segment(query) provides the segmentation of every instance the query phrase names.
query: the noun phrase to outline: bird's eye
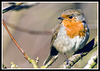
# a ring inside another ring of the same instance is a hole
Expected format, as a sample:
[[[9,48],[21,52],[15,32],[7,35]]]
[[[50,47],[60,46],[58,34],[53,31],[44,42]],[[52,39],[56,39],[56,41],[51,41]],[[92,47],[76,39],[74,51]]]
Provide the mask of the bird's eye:
[[[72,17],[74,16],[69,16],[70,19],[74,18]]]

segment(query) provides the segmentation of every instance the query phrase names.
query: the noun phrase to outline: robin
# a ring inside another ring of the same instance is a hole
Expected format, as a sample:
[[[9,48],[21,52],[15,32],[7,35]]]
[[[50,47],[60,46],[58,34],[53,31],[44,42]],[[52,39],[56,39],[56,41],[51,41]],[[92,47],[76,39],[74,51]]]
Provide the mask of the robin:
[[[61,21],[57,28],[56,28],[52,37],[51,42],[50,53],[47,59],[45,60],[44,65],[46,65],[51,59],[57,55],[59,54],[57,53],[62,53],[69,56],[73,55],[76,51],[84,47],[84,46],[88,40],[89,38],[89,30],[88,26],[85,21],[85,18],[81,10],[82,9],[69,9],[65,10],[62,14],[61,17],[57,18]]]

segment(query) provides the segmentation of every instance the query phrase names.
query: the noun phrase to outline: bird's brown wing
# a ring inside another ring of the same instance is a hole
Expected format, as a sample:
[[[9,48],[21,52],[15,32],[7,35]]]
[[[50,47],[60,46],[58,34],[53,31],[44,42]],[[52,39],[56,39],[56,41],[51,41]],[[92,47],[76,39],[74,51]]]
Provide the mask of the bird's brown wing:
[[[51,43],[52,46],[54,42],[57,37],[57,35],[59,31],[60,25],[62,24],[58,24],[55,28],[54,32],[52,36]]]
[[[57,37],[58,32],[60,27],[60,24],[58,24],[52,36],[51,42],[50,53],[50,54],[46,60],[45,60],[43,65],[46,65],[49,61],[53,59],[54,61],[56,54],[57,56],[58,52],[54,46],[53,45],[54,42]]]
[[[57,35],[59,31],[60,25],[62,24],[58,24],[56,27],[54,32],[52,36],[51,42],[50,55],[50,56],[54,56],[58,54],[58,52],[54,46],[53,45],[54,42],[57,37]]]

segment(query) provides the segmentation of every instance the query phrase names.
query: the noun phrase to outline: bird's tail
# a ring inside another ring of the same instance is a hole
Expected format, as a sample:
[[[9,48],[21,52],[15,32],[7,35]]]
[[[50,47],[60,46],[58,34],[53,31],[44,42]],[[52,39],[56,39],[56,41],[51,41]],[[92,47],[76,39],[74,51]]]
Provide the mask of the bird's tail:
[[[50,54],[46,60],[44,61],[43,65],[45,65],[49,63],[50,64],[52,64],[58,57],[58,52],[54,46],[51,46],[51,49]]]
[[[50,65],[51,64],[58,58],[58,55],[54,56],[49,55],[47,59],[44,61],[43,65],[45,65],[51,61]]]

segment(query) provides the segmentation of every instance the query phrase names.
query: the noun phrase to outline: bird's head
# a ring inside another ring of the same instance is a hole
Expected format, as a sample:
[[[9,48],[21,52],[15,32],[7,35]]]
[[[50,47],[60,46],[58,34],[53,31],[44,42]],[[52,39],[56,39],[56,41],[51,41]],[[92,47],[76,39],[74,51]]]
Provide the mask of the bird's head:
[[[80,36],[85,36],[86,30],[85,28],[86,26],[85,27],[83,21],[85,20],[84,16],[81,10],[79,9],[69,9],[65,10],[62,14],[61,17],[57,18],[62,20],[61,24],[65,26],[66,28],[67,35],[71,37],[69,38],[72,38],[78,35],[78,36],[82,37]]]
[[[84,21],[85,19],[83,14],[81,10],[82,9],[66,9],[68,10],[64,10],[64,11],[61,16],[62,17],[57,18],[62,20],[65,19],[70,19],[75,18],[77,22],[78,21]]]

